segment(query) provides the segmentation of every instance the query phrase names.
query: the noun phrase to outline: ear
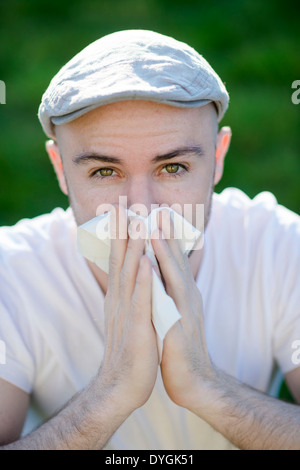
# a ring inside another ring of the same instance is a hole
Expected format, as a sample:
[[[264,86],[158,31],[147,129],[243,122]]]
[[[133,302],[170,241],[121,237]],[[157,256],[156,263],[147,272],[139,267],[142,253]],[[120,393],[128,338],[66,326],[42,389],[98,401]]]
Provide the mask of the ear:
[[[57,145],[53,140],[50,140],[46,142],[46,149],[50,159],[53,165],[55,172],[57,176],[60,188],[65,195],[68,195],[68,191],[64,173],[63,165],[62,160],[59,149]]]
[[[214,182],[215,186],[221,179],[223,174],[224,164],[225,157],[229,147],[231,139],[231,128],[226,126],[221,128],[217,136],[216,147],[216,157],[215,155],[216,160],[215,177]]]

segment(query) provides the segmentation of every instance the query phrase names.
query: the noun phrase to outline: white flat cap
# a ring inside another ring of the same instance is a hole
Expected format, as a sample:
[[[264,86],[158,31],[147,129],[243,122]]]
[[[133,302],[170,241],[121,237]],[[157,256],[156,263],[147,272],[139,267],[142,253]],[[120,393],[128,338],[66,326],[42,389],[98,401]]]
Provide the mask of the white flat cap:
[[[114,33],[99,39],[89,45],[76,55],[54,76],[42,98],[38,113],[38,117],[47,136],[54,139],[55,135],[54,125],[58,125],[69,122],[97,107],[118,101],[133,100],[147,100],[179,107],[199,107],[211,102],[215,102],[219,122],[228,108],[229,97],[224,84],[206,60],[191,47],[170,37],[155,32],[143,30],[128,30]]]

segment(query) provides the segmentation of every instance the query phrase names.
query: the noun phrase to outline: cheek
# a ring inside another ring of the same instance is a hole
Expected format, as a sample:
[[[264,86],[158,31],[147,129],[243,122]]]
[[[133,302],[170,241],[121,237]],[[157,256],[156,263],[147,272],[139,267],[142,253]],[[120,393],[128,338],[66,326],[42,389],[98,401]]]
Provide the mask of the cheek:
[[[194,184],[193,187],[190,183],[189,185],[177,189],[168,194],[161,194],[159,200],[160,204],[165,203],[175,211],[185,218],[189,222],[203,232],[203,230],[205,215],[209,210],[209,203],[211,195],[210,185]]]
[[[74,213],[76,221],[78,225],[82,224],[98,215],[100,206],[117,203],[119,199],[119,194],[115,187],[108,187],[110,186],[102,187],[95,183],[91,183],[86,177],[80,176],[73,168],[67,167],[65,169],[66,180],[68,188],[68,193],[69,201]]]
[[[112,204],[120,202],[119,195],[115,188],[103,188],[99,189],[99,187],[89,188],[77,185],[70,190],[69,195],[70,203],[74,212],[77,222],[83,223],[109,210],[110,210]]]
[[[201,175],[193,181],[193,184],[189,186],[186,191],[185,201],[186,200],[188,204],[186,205],[189,209],[188,214],[192,214],[185,218],[201,231],[203,231],[204,227],[208,220],[211,207],[212,197],[214,185],[214,176],[212,171],[210,174],[203,177]],[[187,209],[185,207],[185,214],[187,213]],[[192,211],[190,208],[192,204]]]

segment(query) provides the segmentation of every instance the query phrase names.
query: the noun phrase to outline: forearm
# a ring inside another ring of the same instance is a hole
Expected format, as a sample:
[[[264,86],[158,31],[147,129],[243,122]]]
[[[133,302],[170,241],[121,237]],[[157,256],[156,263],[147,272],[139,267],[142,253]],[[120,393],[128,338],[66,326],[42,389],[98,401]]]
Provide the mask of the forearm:
[[[2,447],[2,450],[74,450],[80,449],[85,450],[98,449],[102,449],[113,434],[127,417],[131,411],[126,406],[124,399],[122,400],[119,393],[113,385],[106,386],[96,377],[86,389],[73,397],[61,411],[26,437]]]
[[[245,450],[275,450],[300,449],[300,406],[284,402],[266,395],[239,382],[221,371],[216,371],[204,385],[203,381],[199,389],[198,399],[192,400],[191,410],[222,434],[238,448]]]

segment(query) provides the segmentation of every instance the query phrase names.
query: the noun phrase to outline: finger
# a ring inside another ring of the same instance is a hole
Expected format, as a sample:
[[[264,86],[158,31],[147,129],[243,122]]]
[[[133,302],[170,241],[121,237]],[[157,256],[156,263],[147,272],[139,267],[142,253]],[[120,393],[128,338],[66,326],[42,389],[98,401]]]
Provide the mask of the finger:
[[[185,257],[181,247],[180,240],[176,237],[174,224],[170,210],[162,210],[158,212],[157,217],[158,228],[162,232],[164,240],[166,240],[171,252],[176,260],[180,269],[184,272],[187,268],[186,263],[187,258]]]
[[[172,297],[179,311],[184,307],[184,303],[188,292],[188,286],[191,281],[190,272],[186,275],[180,268],[166,240],[156,236],[155,238],[151,239],[152,245],[159,264],[167,293]]]
[[[151,320],[152,310],[152,267],[151,262],[147,255],[143,255],[139,261],[138,271],[136,279],[135,287],[132,299],[132,305],[134,313],[141,321],[147,321]]]
[[[127,239],[127,217],[125,209],[121,206],[114,206],[116,210],[112,210],[110,214],[110,249],[109,266],[108,287],[108,291],[116,293],[117,296],[119,291],[120,277],[120,273],[124,262],[128,240]]]
[[[151,235],[151,243],[156,257],[160,272],[161,276],[167,275],[167,277],[171,277],[175,279],[174,280],[180,276],[180,272],[176,260],[173,255],[168,244],[163,235],[161,231],[157,229]]]
[[[162,277],[161,272],[158,266],[152,266],[152,268],[155,272],[159,278],[161,281],[162,279]]]
[[[120,291],[122,298],[126,299],[131,298],[135,287],[140,260],[144,253],[145,245],[145,241],[147,234],[146,226],[142,219],[136,218],[129,223],[128,230],[129,237],[124,262],[120,276]]]

